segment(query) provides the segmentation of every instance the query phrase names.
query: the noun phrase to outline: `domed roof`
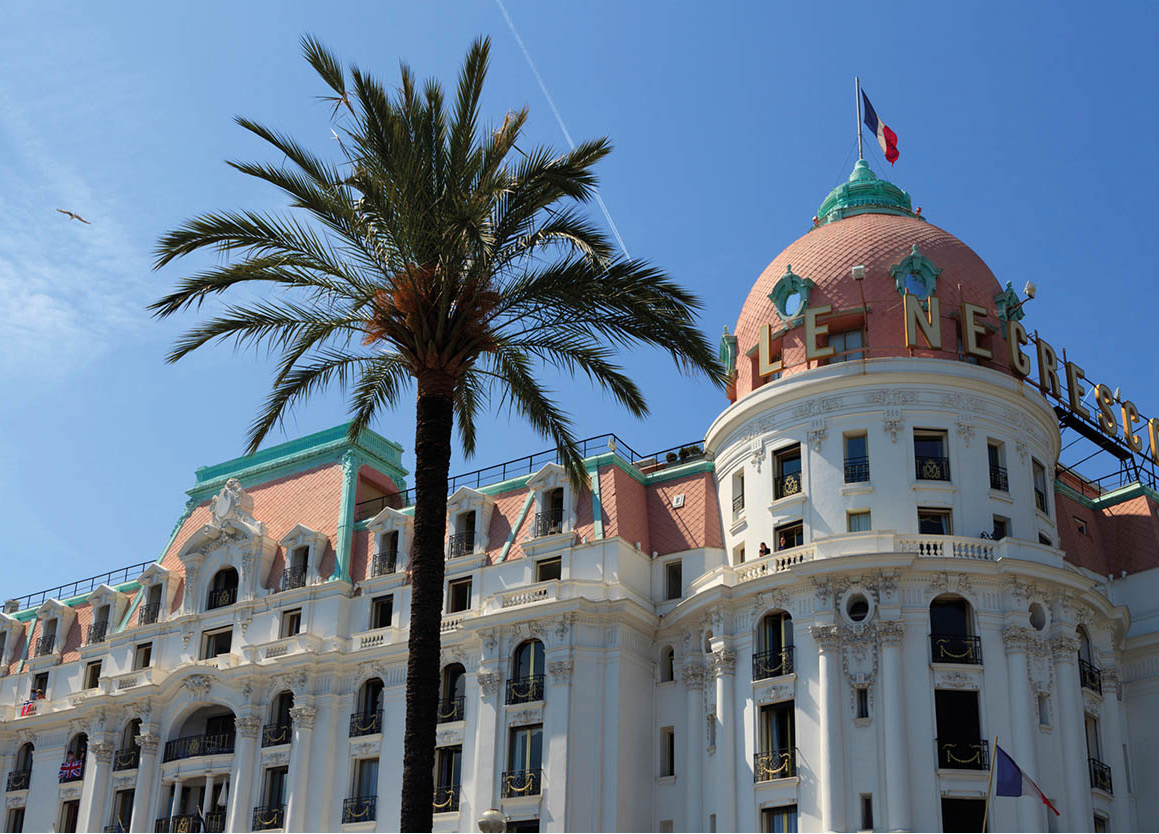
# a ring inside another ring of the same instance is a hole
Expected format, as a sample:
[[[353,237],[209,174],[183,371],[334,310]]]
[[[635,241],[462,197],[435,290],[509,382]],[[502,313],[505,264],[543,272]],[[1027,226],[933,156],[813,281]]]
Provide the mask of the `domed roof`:
[[[738,374],[736,396],[741,398],[763,382],[756,369],[756,349],[761,326],[770,325],[774,340],[780,336],[785,375],[818,366],[818,361],[805,362],[803,317],[784,301],[792,289],[805,296],[809,307],[832,305],[832,315],[818,321],[830,324],[830,333],[863,328],[869,357],[923,355],[958,360],[957,315],[964,301],[984,307],[988,314],[979,321],[990,331],[983,342],[992,352],[994,360],[981,363],[995,367],[1008,368],[1002,322],[997,317],[995,297],[1004,292],[992,272],[972,249],[948,232],[912,213],[907,192],[876,178],[862,160],[848,183],[835,189],[823,204],[816,226],[780,253],[755,282],[743,307],[735,329]],[[903,298],[900,289],[915,266],[927,263],[940,304],[943,329],[943,351],[909,350],[905,347]],[[856,264],[866,267],[864,280],[854,280],[851,271]]]

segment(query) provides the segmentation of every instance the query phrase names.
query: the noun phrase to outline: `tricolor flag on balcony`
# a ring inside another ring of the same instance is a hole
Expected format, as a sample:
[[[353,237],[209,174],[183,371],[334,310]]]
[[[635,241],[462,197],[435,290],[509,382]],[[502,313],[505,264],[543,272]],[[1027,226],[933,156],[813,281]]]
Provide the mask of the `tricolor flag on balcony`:
[[[883,122],[878,117],[866,94],[861,90],[861,95],[864,108],[864,123],[876,137],[883,153],[888,162],[893,165],[899,157],[896,134]]]
[[[1058,816],[1062,816],[1031,778],[1023,772],[1006,752],[995,743],[995,795],[1000,796],[1036,796]]]

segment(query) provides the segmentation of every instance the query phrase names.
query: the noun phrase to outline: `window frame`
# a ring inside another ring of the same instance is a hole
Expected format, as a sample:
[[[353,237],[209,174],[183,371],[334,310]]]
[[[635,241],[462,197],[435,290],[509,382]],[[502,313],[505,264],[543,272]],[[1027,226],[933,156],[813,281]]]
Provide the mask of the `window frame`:
[[[848,510],[846,514],[847,520],[847,533],[862,533],[872,531],[872,514],[870,509],[866,508],[862,509],[858,509]],[[854,529],[853,522],[855,518],[864,518],[866,522],[863,528]]]
[[[392,627],[394,616],[394,594],[386,594],[371,598],[370,609],[369,629],[373,630]],[[384,608],[386,612],[385,623],[383,623],[381,614]]]
[[[233,624],[223,627],[205,630],[202,632],[200,660],[208,660],[221,656],[230,654],[232,650],[232,640]],[[214,655],[209,654],[210,641],[213,641],[216,649],[216,641],[224,634],[229,634],[229,647],[224,651],[215,651]]]
[[[917,514],[917,529],[918,535],[944,535],[949,536],[953,535],[953,520],[952,509],[947,507],[925,507],[919,506],[916,508]],[[945,522],[942,532],[926,532],[922,530],[922,518],[923,514],[933,517],[943,518]]]
[[[555,556],[535,561],[535,582],[556,581],[562,581],[562,556]],[[550,570],[553,566],[557,575],[545,577],[543,574],[545,568]]]
[[[464,577],[455,579],[449,580],[447,584],[447,594],[445,607],[447,614],[458,613],[471,610],[472,577]],[[465,587],[466,590],[465,595],[465,603],[462,607],[455,605],[456,591]]]
[[[283,639],[295,636],[301,633],[301,624],[303,609],[300,607],[286,610],[281,612],[279,626],[279,639]],[[291,624],[293,625],[293,630],[290,630]]]
[[[684,595],[683,568],[682,559],[676,559],[664,563],[664,598],[665,602],[682,599]],[[673,582],[674,578],[676,583],[675,593],[673,593]]]
[[[94,661],[88,662],[85,666],[85,671],[83,683],[83,689],[86,691],[99,688],[102,669],[102,660],[99,659]]]
[[[659,778],[670,778],[676,776],[676,757],[675,726],[665,726],[660,728],[660,767]]]

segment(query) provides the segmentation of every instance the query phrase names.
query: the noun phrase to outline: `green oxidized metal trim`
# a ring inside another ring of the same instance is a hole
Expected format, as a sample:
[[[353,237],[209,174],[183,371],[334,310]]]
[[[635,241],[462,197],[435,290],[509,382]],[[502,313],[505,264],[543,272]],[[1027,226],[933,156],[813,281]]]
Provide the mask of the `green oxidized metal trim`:
[[[730,376],[736,371],[736,365],[738,349],[737,337],[730,334],[728,326],[725,324],[719,346],[719,357],[728,375]]]
[[[585,461],[590,477],[590,489],[592,497],[593,521],[593,539],[604,539],[604,530],[601,498],[599,469],[598,465],[593,466],[590,461]]]
[[[335,578],[345,581],[351,581],[351,561],[354,526],[354,517],[357,492],[358,472],[364,461],[361,456],[349,449],[342,457],[342,470],[343,478],[337,538]]]
[[[820,207],[817,214],[819,224],[825,224],[858,214],[875,213],[915,217],[910,196],[906,191],[891,183],[877,178],[865,160],[859,160],[847,182],[832,190]]]
[[[911,253],[899,263],[890,267],[890,274],[895,280],[895,285],[899,296],[904,297],[907,291],[907,280],[911,275],[922,286],[924,293],[920,298],[927,298],[936,292],[937,279],[943,270],[938,267],[921,253],[917,244],[913,244]]]
[[[508,554],[514,542],[518,530],[520,529],[526,518],[534,499],[534,493],[529,493],[526,498],[517,521],[512,527],[499,556],[498,561],[505,561]]]
[[[1012,286],[1012,282],[1007,282],[1005,289],[1000,293],[994,296],[997,316],[1001,321],[1020,320],[1026,315],[1021,305],[1021,300]]]
[[[786,265],[786,270],[768,297],[774,305],[782,320],[788,320],[798,317],[808,305],[811,289],[815,287],[815,283],[809,279],[799,276],[792,272],[791,265]],[[788,299],[796,293],[800,296],[800,303],[795,312],[789,313],[786,307]]]

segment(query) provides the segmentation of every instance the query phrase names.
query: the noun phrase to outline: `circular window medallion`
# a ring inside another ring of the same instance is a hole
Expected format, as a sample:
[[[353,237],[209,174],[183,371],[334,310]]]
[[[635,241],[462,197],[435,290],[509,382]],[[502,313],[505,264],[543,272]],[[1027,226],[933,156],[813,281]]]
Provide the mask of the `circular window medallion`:
[[[1047,613],[1044,607],[1041,603],[1035,602],[1030,604],[1028,612],[1030,624],[1038,631],[1042,631],[1048,626],[1048,618]]]
[[[871,593],[860,587],[852,587],[843,594],[840,603],[840,610],[845,620],[855,626],[864,625],[871,617],[875,607]]]

